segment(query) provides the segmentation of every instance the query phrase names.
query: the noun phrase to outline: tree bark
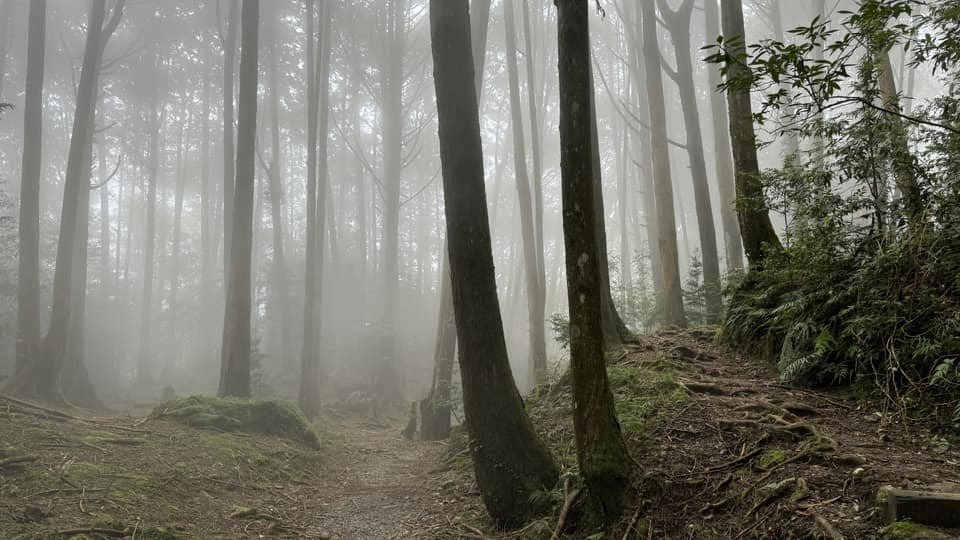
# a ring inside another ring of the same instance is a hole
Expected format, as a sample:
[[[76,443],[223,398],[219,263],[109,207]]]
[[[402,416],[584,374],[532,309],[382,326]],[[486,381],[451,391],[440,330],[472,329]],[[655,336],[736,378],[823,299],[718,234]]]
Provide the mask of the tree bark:
[[[30,3],[25,101],[24,110],[24,135],[20,190],[18,284],[17,292],[18,322],[16,361],[16,371],[19,372],[34,361],[39,338],[39,275],[40,271],[39,252],[39,224],[40,220],[39,197],[42,166],[42,150],[44,57],[46,25],[46,0],[35,0]],[[11,0],[6,0],[4,5],[11,4]]]
[[[641,28],[651,133],[654,191],[659,235],[657,245],[664,276],[663,321],[667,326],[686,327],[679,269],[673,189],[671,177],[661,64],[661,55],[658,44],[655,5],[651,2],[641,2]]]
[[[711,64],[707,66],[710,95],[714,157],[718,190],[720,197],[720,215],[723,232],[727,269],[743,270],[743,250],[736,210],[736,195],[728,116],[723,94],[719,89],[722,81],[721,69],[719,65]],[[720,14],[717,0],[705,0],[704,7],[708,42],[713,42],[720,33]]]
[[[703,285],[705,293],[706,320],[708,324],[719,324],[723,309],[717,238],[708,181],[700,119],[693,69],[690,30],[694,0],[684,0],[676,11],[672,11],[665,0],[658,0],[661,18],[665,21],[673,43],[676,57],[676,72],[667,71],[677,85],[684,119],[686,146],[690,164],[703,269]]]
[[[779,249],[781,245],[770,220],[763,192],[758,161],[749,84],[752,74],[746,62],[746,43],[741,0],[721,0],[724,42],[733,58],[727,67],[727,78],[734,83],[727,91],[730,130],[735,168],[736,201],[741,235],[748,261],[752,267],[760,267],[766,255],[766,249]]]
[[[256,140],[259,27],[259,0],[243,0],[241,20],[241,55],[238,110],[239,114],[238,129],[234,213],[232,221],[231,254],[223,330],[221,379],[218,393],[222,396],[250,397],[251,309],[251,266]]]
[[[558,28],[560,84],[560,121],[563,218],[571,344],[571,367],[574,401],[574,425],[580,471],[590,493],[598,505],[602,521],[610,526],[618,520],[625,505],[625,496],[632,472],[631,461],[622,438],[607,378],[601,317],[601,266],[599,261],[593,199],[596,195],[592,143],[590,104],[592,99],[588,3],[577,0],[555,0],[559,10]]]
[[[467,0],[430,0],[430,21],[438,113],[439,133],[451,279],[458,337],[465,413],[476,477],[483,501],[494,521],[503,526],[517,526],[538,511],[530,497],[534,492],[551,489],[557,481],[558,470],[551,456],[535,434],[512,376],[505,343],[496,286],[485,191],[479,118],[470,37],[470,23]]]

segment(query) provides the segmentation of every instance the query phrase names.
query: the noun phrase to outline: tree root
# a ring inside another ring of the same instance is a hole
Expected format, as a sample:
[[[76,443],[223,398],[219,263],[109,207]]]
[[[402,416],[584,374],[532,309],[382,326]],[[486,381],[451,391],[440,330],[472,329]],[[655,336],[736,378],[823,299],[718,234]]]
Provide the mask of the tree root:
[[[697,393],[720,396],[727,396],[731,394],[728,391],[714,384],[699,382],[681,382],[680,384],[682,388],[684,388],[692,393]]]
[[[832,540],[844,540],[844,536],[827,520],[821,514],[814,514],[814,530],[820,534]]]

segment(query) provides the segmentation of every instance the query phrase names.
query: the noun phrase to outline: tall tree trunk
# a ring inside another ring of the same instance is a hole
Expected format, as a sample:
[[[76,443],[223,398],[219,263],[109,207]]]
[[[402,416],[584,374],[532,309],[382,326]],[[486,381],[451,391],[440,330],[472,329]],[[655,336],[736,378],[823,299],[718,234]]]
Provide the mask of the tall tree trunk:
[[[305,280],[306,284],[304,314],[304,338],[298,403],[307,416],[314,416],[320,412],[319,379],[319,360],[316,355],[319,341],[320,321],[320,300],[322,280],[325,198],[319,195],[325,193],[327,166],[327,151],[326,134],[328,114],[329,68],[331,13],[327,2],[321,3],[319,36],[314,36],[314,0],[307,0],[307,11],[308,130],[307,225],[307,256]]]
[[[386,5],[387,12],[386,47],[381,81],[383,130],[383,242],[382,271],[384,302],[383,319],[381,325],[381,364],[378,369],[377,386],[387,401],[397,397],[395,329],[399,283],[399,222],[403,135],[403,103],[404,69],[403,65],[406,36],[405,0],[389,0]]]
[[[201,258],[200,263],[200,317],[199,326],[196,336],[198,365],[209,366],[207,357],[213,352],[213,343],[210,336],[214,333],[212,322],[216,314],[213,308],[214,298],[214,275],[216,264],[216,251],[214,241],[214,222],[211,205],[214,198],[211,187],[210,168],[210,115],[211,111],[210,94],[211,84],[208,70],[204,81],[201,131],[200,211]]]
[[[272,260],[271,325],[271,343],[274,354],[282,366],[288,367],[287,347],[291,339],[290,331],[292,326],[289,316],[287,274],[284,249],[283,214],[284,189],[281,174],[282,169],[280,139],[280,98],[279,59],[276,27],[280,22],[280,17],[275,17],[268,26],[270,30],[270,67],[269,72],[270,82],[271,152],[271,161],[268,172],[271,213],[273,256]]]
[[[474,84],[477,91],[478,103],[482,94],[483,81],[487,41],[489,26],[491,0],[472,0],[470,12],[471,33],[472,37],[471,50],[472,57],[475,68],[474,77]]]
[[[40,219],[39,198],[42,163],[43,92],[46,19],[46,0],[35,0],[30,3],[25,102],[24,109],[24,135],[20,190],[18,284],[17,292],[18,322],[16,365],[17,373],[34,361],[39,338],[39,275],[40,271],[39,252],[39,223]],[[4,5],[11,4],[13,0],[5,0]]]
[[[76,108],[67,163],[53,289],[53,303],[49,330],[42,343],[37,366],[31,377],[35,393],[46,400],[58,400],[63,398],[60,382],[62,370],[69,359],[68,346],[75,277],[75,261],[80,238],[77,225],[81,211],[79,206],[84,200],[84,191],[89,191],[94,123],[97,103],[99,68],[104,46],[118,23],[125,3],[121,0],[115,4],[109,24],[104,28],[105,0],[93,0],[88,17],[86,41],[80,79],[77,89]]]
[[[222,347],[222,364],[219,396],[250,397],[251,309],[251,266],[256,139],[259,27],[259,0],[243,0],[241,20],[241,54],[238,109],[239,115],[238,129],[234,213],[232,221],[231,254],[225,311]]]
[[[100,136],[98,147],[98,169],[100,186],[98,190],[100,210],[100,235],[99,258],[101,306],[106,307],[109,303],[112,287],[110,249],[111,243],[109,197],[109,189],[106,185],[110,178],[107,170],[106,159],[107,151],[103,136]]]
[[[479,117],[471,48],[468,0],[430,0],[430,17],[446,219],[451,280],[460,354],[464,407],[476,477],[483,501],[494,520],[502,526],[517,526],[538,511],[530,495],[555,486],[559,471],[552,458],[534,431],[512,377],[504,337],[496,286],[485,191]]]
[[[169,304],[168,340],[169,346],[164,367],[165,377],[169,380],[177,366],[182,349],[178,335],[178,324],[180,319],[179,294],[180,270],[180,247],[182,231],[182,220],[184,196],[186,180],[186,148],[183,140],[186,120],[181,119],[178,131],[178,145],[177,156],[173,234],[171,250],[171,266]],[[188,94],[188,102],[193,96]],[[185,103],[181,110],[186,109]]]
[[[913,156],[910,149],[906,128],[900,118],[891,117],[891,138],[896,149],[892,158],[894,172],[893,176],[896,187],[903,201],[904,212],[911,229],[918,230],[923,226],[926,201],[916,176]],[[878,77],[878,84],[882,106],[886,109],[898,113],[902,110],[890,60],[888,49],[874,53],[874,60]]]
[[[561,159],[563,219],[571,343],[571,367],[574,403],[574,425],[579,467],[590,494],[598,502],[602,520],[608,525],[617,522],[625,505],[625,496],[632,472],[631,461],[622,438],[606,373],[601,308],[600,262],[598,256],[595,208],[596,184],[592,137],[590,102],[592,98],[588,3],[577,0],[557,0],[558,18]]]
[[[670,167],[660,53],[657,35],[656,11],[653,2],[641,2],[641,28],[651,133],[654,190],[659,236],[657,244],[664,276],[663,321],[670,326],[686,327],[686,319],[684,311],[679,268],[673,190]]]
[[[158,68],[156,45],[152,45],[151,54],[150,108],[149,112],[148,129],[150,134],[147,196],[146,205],[146,216],[143,271],[143,286],[140,307],[140,324],[138,362],[136,379],[138,384],[145,385],[152,383],[152,362],[151,337],[153,324],[152,317],[152,300],[154,292],[156,222],[157,204],[157,189],[161,131],[164,127],[165,107],[159,104],[156,75]]]
[[[591,139],[593,157],[592,161],[594,185],[594,206],[595,232],[597,236],[598,262],[600,266],[600,296],[602,321],[605,339],[612,347],[628,342],[636,341],[636,338],[626,326],[617,310],[614,302],[610,285],[609,263],[603,195],[602,174],[602,166],[600,152],[595,90],[592,67],[590,71],[591,95],[591,107],[590,111],[592,135]]]
[[[795,131],[791,130],[785,130],[779,134],[785,164],[791,159],[799,159],[800,144],[799,139]],[[787,39],[783,26],[782,13],[780,2],[773,1],[768,4],[769,16],[773,31],[773,38],[781,43],[787,43]],[[786,107],[780,111],[780,118],[781,124],[785,124],[789,122],[792,115],[792,99],[788,99]],[[794,94],[793,90],[787,83],[780,83],[780,91],[791,98]]]
[[[234,94],[235,63],[237,32],[240,0],[231,0],[228,15],[226,36],[221,36],[221,45],[224,55],[222,93],[223,99],[223,142],[223,190],[224,268],[224,291],[228,288],[232,243],[231,237],[233,229],[232,222],[234,213],[235,185],[235,146],[233,126],[234,122]]]
[[[534,48],[528,0],[521,0],[522,8],[526,54],[525,64],[526,68],[528,105],[530,117],[532,168],[534,243],[536,247],[537,272],[539,288],[533,305],[537,311],[533,316],[539,323],[539,332],[544,333],[546,301],[546,283],[544,263],[543,204],[543,173],[541,132],[542,128],[537,97],[539,91],[534,70],[536,52]]]
[[[532,198],[526,160],[521,101],[517,61],[516,34],[513,0],[503,0],[506,38],[506,52],[513,136],[514,171],[518,195],[518,200],[528,312],[528,330],[530,370],[536,383],[544,382],[546,375],[546,359],[544,307],[541,298],[540,257],[536,256],[539,247],[536,243],[534,225],[534,206]]]
[[[449,438],[451,426],[451,394],[453,366],[456,344],[456,330],[454,310],[446,245],[444,245],[441,266],[440,307],[437,328],[437,336],[434,354],[434,372],[430,391],[427,397],[420,402],[421,420],[422,424],[421,433],[421,440],[443,440]]]
[[[724,97],[719,88],[722,81],[721,69],[719,65],[712,64],[707,66],[710,95],[714,157],[718,190],[720,198],[720,216],[723,229],[727,269],[743,270],[743,250],[736,210],[736,195],[728,116],[728,112],[724,104]],[[708,42],[712,42],[720,33],[720,14],[717,0],[705,0],[704,6]]]
[[[7,73],[7,61],[9,42],[9,28],[13,13],[14,5],[14,0],[4,0],[0,6],[0,73],[5,76],[0,78],[0,96],[5,96],[3,85],[3,80]],[[32,32],[32,27],[28,30]]]
[[[700,121],[700,116],[693,70],[690,31],[694,0],[684,0],[676,11],[672,11],[665,0],[658,0],[661,18],[665,20],[674,46],[676,61],[676,72],[667,71],[678,87],[683,114],[686,138],[686,147],[690,164],[703,269],[703,284],[705,293],[706,321],[709,325],[719,323],[722,313],[722,293],[716,232],[707,174]]]
[[[721,0],[723,35],[733,58],[727,66],[727,80],[734,82],[727,92],[730,131],[735,167],[735,180],[737,209],[741,235],[749,264],[754,267],[762,266],[766,249],[778,249],[781,245],[770,220],[763,192],[758,161],[749,84],[752,74],[746,62],[746,43],[741,0]]]

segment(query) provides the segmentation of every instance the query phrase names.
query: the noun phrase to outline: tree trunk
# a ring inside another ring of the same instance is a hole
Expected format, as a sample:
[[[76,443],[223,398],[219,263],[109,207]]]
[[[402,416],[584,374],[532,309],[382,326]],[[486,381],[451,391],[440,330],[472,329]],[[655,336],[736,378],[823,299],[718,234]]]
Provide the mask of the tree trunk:
[[[600,156],[599,137],[597,118],[595,88],[592,68],[590,72],[591,94],[591,107],[590,111],[592,138],[592,161],[594,185],[594,205],[595,233],[597,237],[598,261],[600,268],[601,311],[605,340],[610,346],[618,346],[628,342],[633,342],[637,339],[626,326],[616,308],[611,291],[609,273],[609,262],[607,242],[602,180],[602,165]]]
[[[727,78],[734,83],[727,91],[730,130],[735,168],[736,199],[741,236],[748,261],[753,268],[761,266],[767,249],[779,249],[781,245],[770,220],[763,192],[758,161],[749,84],[752,74],[746,62],[746,38],[744,28],[741,0],[721,0],[723,33],[733,59],[727,66]]]
[[[891,136],[896,150],[892,158],[894,172],[893,176],[896,187],[903,201],[904,212],[911,229],[918,230],[923,226],[926,202],[922,189],[917,180],[914,164],[915,160],[910,149],[906,129],[900,118],[891,117]],[[889,50],[873,54],[878,77],[878,83],[882,105],[885,109],[901,113],[900,100],[889,57]]]
[[[530,368],[536,383],[544,382],[546,375],[545,317],[540,292],[542,288],[540,272],[540,257],[536,256],[539,247],[536,243],[534,225],[534,210],[526,161],[522,114],[522,110],[517,63],[516,34],[513,0],[503,0],[506,37],[506,52],[513,134],[514,174],[518,193],[518,202],[528,311]]]
[[[743,270],[743,250],[736,210],[736,196],[728,116],[722,93],[719,89],[722,79],[720,65],[712,64],[707,66],[710,95],[714,157],[718,189],[720,197],[720,216],[723,229],[727,269]],[[704,6],[708,42],[712,42],[720,33],[720,15],[717,0],[705,0]]]
[[[450,280],[449,263],[446,255],[447,249],[444,245],[444,255],[442,259],[440,304],[434,360],[434,371],[432,384],[428,396],[420,402],[421,418],[421,440],[443,440],[449,437],[451,426],[451,394],[453,365],[456,346],[456,330],[454,310]]]
[[[199,327],[196,334],[198,366],[208,366],[208,356],[213,350],[211,335],[214,331],[211,322],[215,316],[214,305],[214,277],[216,256],[213,237],[214,223],[211,206],[214,196],[211,189],[210,168],[210,114],[211,110],[210,97],[210,80],[208,72],[204,79],[203,101],[201,130],[200,217],[201,250],[200,271],[200,314]]]
[[[180,270],[180,247],[182,231],[182,220],[186,173],[185,157],[186,151],[183,140],[183,136],[185,120],[181,120],[178,132],[178,141],[175,195],[173,234],[171,250],[171,267],[169,300],[168,349],[164,367],[165,377],[168,381],[177,366],[181,352],[181,342],[178,338],[178,323],[180,319],[179,294]],[[185,103],[181,110],[186,108]]]
[[[307,0],[307,7],[308,135],[307,222],[307,255],[305,279],[306,285],[304,312],[304,338],[298,403],[306,415],[314,416],[320,412],[319,379],[319,360],[316,354],[319,342],[320,322],[320,301],[322,280],[325,197],[320,197],[325,191],[327,168],[327,151],[326,134],[328,114],[330,31],[331,26],[329,4],[325,2],[321,5],[319,35],[315,37],[314,23],[314,0]],[[318,186],[318,168],[320,177]],[[317,136],[322,132],[324,137]]]
[[[53,289],[53,303],[49,330],[41,345],[36,368],[31,377],[35,393],[46,400],[59,400],[63,398],[60,377],[68,358],[68,345],[73,299],[73,287],[76,279],[74,262],[80,237],[77,225],[80,212],[79,204],[84,200],[84,192],[89,190],[94,124],[97,102],[99,66],[106,41],[118,23],[123,7],[123,0],[115,4],[108,30],[104,30],[105,0],[93,0],[88,17],[86,41],[80,79],[77,89],[76,105],[66,172]]]
[[[240,0],[231,0],[228,15],[226,36],[221,36],[221,46],[224,52],[223,79],[222,87],[223,105],[223,187],[222,191],[223,199],[224,261],[224,291],[228,288],[232,243],[231,237],[233,230],[232,221],[234,213],[235,185],[235,146],[233,126],[234,122],[234,94],[235,62],[238,20]]]
[[[553,459],[535,433],[513,379],[507,354],[497,294],[485,192],[478,105],[471,51],[468,0],[430,0],[430,17],[449,256],[463,390],[464,407],[476,479],[483,501],[494,521],[503,526],[518,526],[539,510],[531,499],[532,493],[551,489],[557,481],[558,471]]]
[[[663,321],[667,326],[686,327],[686,319],[684,311],[679,268],[673,190],[670,167],[661,65],[661,55],[658,42],[655,6],[652,2],[641,2],[641,28],[651,133],[654,191],[659,234],[657,245],[664,276]]]
[[[241,22],[241,55],[238,110],[239,114],[237,148],[234,214],[232,221],[231,254],[223,330],[221,379],[218,392],[220,396],[250,397],[251,307],[251,264],[256,140],[259,21],[259,0],[243,0]]]
[[[471,45],[473,62],[475,67],[474,80],[478,101],[479,102],[482,92],[487,40],[488,34],[490,14],[491,0],[471,0],[470,17],[472,41]]]
[[[271,161],[268,172],[271,213],[273,256],[272,261],[272,276],[270,342],[275,356],[282,366],[290,367],[288,363],[287,347],[291,340],[290,331],[292,327],[289,315],[287,275],[284,250],[283,213],[284,190],[281,175],[282,170],[280,139],[280,102],[279,59],[276,26],[281,22],[278,16],[267,27],[270,31],[270,98],[271,136]]]
[[[558,29],[559,57],[561,162],[563,217],[571,344],[571,369],[574,400],[574,423],[579,467],[590,494],[597,503],[602,521],[610,526],[618,520],[624,508],[626,491],[631,477],[631,461],[622,438],[606,373],[601,308],[600,262],[598,258],[595,207],[592,200],[596,195],[594,172],[590,103],[592,97],[588,3],[577,0],[556,0],[559,12]]]
[[[24,135],[20,191],[18,285],[17,291],[18,325],[16,359],[16,369],[18,373],[34,361],[39,338],[39,275],[40,271],[39,252],[40,218],[39,197],[42,163],[43,91],[46,20],[46,0],[35,0],[30,3],[25,101],[24,108]],[[11,4],[12,0],[5,0],[4,5]]]
[[[684,0],[676,11],[672,11],[665,0],[658,0],[661,16],[666,22],[674,47],[677,65],[676,73],[669,73],[679,89],[681,107],[683,112],[687,151],[690,163],[703,269],[703,285],[705,293],[706,320],[708,324],[719,324],[722,313],[722,293],[716,232],[708,182],[700,121],[700,116],[693,71],[690,29],[695,0]]]
[[[404,81],[403,62],[406,36],[405,9],[405,0],[389,0],[386,5],[387,10],[386,49],[381,79],[383,131],[383,239],[382,272],[384,301],[383,318],[381,324],[381,362],[377,376],[377,387],[387,401],[398,397],[396,374],[395,328],[399,282],[399,223],[403,136],[403,91]]]
[[[138,362],[136,380],[139,385],[148,385],[152,383],[152,353],[151,348],[152,318],[152,301],[154,289],[157,191],[161,131],[164,126],[165,108],[159,104],[156,75],[158,68],[156,45],[152,45],[151,60],[150,105],[148,127],[150,135],[148,175],[148,185],[146,205],[146,235],[143,254],[143,285],[140,308],[140,324]]]

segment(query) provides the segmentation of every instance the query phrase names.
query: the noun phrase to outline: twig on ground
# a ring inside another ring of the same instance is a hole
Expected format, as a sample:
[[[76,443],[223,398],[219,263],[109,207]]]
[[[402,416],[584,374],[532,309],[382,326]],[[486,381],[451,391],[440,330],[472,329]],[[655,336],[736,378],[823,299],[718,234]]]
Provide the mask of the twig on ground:
[[[57,531],[57,534],[62,536],[69,537],[82,534],[95,534],[117,538],[123,538],[127,536],[127,532],[113,529],[99,528],[93,527],[84,528],[66,529]]]
[[[622,540],[628,540],[630,534],[634,528],[639,518],[639,515],[641,510],[641,506],[638,506],[631,519],[622,537]]]

